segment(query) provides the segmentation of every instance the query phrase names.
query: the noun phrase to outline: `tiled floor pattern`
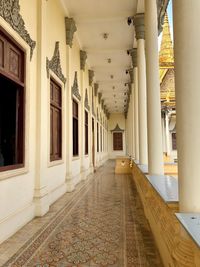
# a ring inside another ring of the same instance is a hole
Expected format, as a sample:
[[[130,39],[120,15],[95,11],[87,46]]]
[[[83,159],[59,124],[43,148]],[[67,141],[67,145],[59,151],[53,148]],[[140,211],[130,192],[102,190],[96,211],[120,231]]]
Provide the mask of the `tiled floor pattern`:
[[[47,218],[43,225],[33,235],[7,262],[1,265],[6,267],[10,266],[15,267],[27,266],[42,267],[95,267],[99,266],[128,267],[162,267],[160,258],[154,244],[153,238],[143,212],[142,206],[133,181],[130,175],[114,175],[114,161],[109,161],[104,167],[99,169],[92,179],[78,188],[79,192],[69,193],[66,201],[65,196],[61,199],[63,206],[48,220]],[[52,208],[55,208],[56,203]]]

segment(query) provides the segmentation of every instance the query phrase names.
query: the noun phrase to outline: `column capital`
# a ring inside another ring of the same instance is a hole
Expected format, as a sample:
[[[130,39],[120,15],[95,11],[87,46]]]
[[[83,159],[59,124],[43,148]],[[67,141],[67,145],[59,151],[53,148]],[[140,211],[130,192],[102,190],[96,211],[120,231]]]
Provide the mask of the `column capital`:
[[[85,66],[87,57],[87,55],[86,51],[80,50],[80,66],[81,70],[85,70]]]
[[[136,38],[137,40],[141,39],[145,39],[145,32],[144,17],[144,13],[139,13],[135,15],[133,19],[134,27],[135,25]]]
[[[133,48],[129,50],[129,53],[132,59],[132,64],[133,68],[137,67],[137,48]]]
[[[89,85],[92,86],[93,81],[94,77],[94,71],[92,70],[88,70],[89,81]]]
[[[72,46],[73,38],[74,34],[77,30],[77,29],[74,19],[72,18],[65,17],[65,23],[66,39],[66,44],[70,46],[71,48]]]

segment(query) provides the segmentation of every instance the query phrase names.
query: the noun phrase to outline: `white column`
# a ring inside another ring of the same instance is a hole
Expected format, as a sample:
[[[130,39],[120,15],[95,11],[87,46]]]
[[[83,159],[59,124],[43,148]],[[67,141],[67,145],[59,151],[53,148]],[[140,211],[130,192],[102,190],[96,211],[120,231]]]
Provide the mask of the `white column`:
[[[46,110],[42,104],[47,98],[47,90],[44,89],[47,87],[46,62],[46,29],[47,25],[46,16],[46,1],[39,0],[37,1],[38,13],[37,18],[38,22],[37,45],[38,50],[37,61],[38,62],[37,67],[37,102],[36,121],[37,125],[36,132],[36,162],[35,185],[34,193],[35,213],[36,216],[43,216],[49,210],[48,187],[48,181],[44,170],[48,155],[46,149],[50,145],[46,139],[44,141],[44,136],[49,129],[46,128],[46,121],[47,117]],[[45,145],[42,143],[45,142]]]
[[[170,148],[170,143],[169,128],[169,120],[168,111],[166,111],[165,116],[165,124],[166,128],[165,126],[166,134],[166,144],[167,152],[167,156],[170,156],[171,149]]]
[[[147,84],[147,109],[148,143],[148,168],[149,174],[163,174],[164,172],[163,162],[162,139],[161,113],[160,93],[159,72],[158,44],[158,39],[157,6],[157,1],[153,0],[145,0],[145,34],[146,56]]]
[[[148,164],[147,140],[147,113],[146,92],[146,67],[145,52],[144,31],[144,14],[137,14],[134,18],[134,22],[136,34],[137,44],[137,52],[138,74],[138,86],[139,114],[139,142],[140,140],[139,149],[139,163],[142,164]]]
[[[200,29],[199,25],[200,11],[200,0],[192,0],[188,2],[187,0],[173,0],[174,26],[175,62],[175,81],[176,99],[177,121],[177,134],[178,156],[179,189],[179,206],[181,212],[200,212],[200,148],[200,65]]]
[[[81,96],[82,98],[79,104],[80,106],[80,110],[79,115],[80,113],[79,119],[80,117],[79,124],[79,146],[80,164],[80,176],[83,181],[85,178],[85,172],[86,170],[84,165],[85,151],[85,113],[85,107],[84,102],[85,98],[85,94],[84,77],[84,70],[81,70],[80,73],[80,86]]]
[[[133,80],[134,84],[132,94],[133,94],[134,108],[133,113],[134,111],[134,119],[133,117],[134,123],[134,135],[135,153],[135,160],[139,161],[139,128],[138,111],[138,76],[137,59],[137,48],[134,48],[129,51],[132,59],[133,73]]]
[[[163,152],[166,153],[167,152],[166,147],[166,138],[165,123],[165,116],[163,112],[162,123],[162,133],[163,147]]]
[[[67,90],[67,106],[66,111],[68,120],[67,127],[67,132],[66,137],[67,135],[66,146],[66,162],[67,160],[66,167],[66,176],[67,192],[70,192],[74,190],[74,185],[72,175],[72,159],[73,149],[73,145],[72,126],[73,128],[72,119],[72,97],[71,90]],[[71,49],[68,45],[67,47],[67,69],[69,74],[68,77],[69,77],[67,80],[67,88],[71,88],[72,82],[71,72],[72,60],[72,56]]]
[[[135,113],[134,108],[134,100],[135,96],[134,89],[134,85],[133,83],[131,84],[132,88],[132,111],[131,109],[132,116],[131,120],[132,128],[132,155],[135,160],[136,155],[135,157],[136,154],[135,149],[135,124],[134,111]],[[133,73],[132,74],[133,76]]]
[[[139,142],[140,144],[139,139],[139,125],[138,110],[139,106],[138,108],[138,69],[136,66],[134,69],[134,92],[135,100],[134,98],[135,104],[134,106],[135,110],[134,114],[135,124],[135,146],[136,156],[136,160],[139,161]]]

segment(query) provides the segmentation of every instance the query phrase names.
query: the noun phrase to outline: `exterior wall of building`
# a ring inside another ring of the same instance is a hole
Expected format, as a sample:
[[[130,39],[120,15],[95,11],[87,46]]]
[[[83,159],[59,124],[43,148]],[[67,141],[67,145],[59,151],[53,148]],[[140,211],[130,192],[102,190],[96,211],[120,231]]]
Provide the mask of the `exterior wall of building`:
[[[24,168],[8,171],[0,172],[0,242],[2,242],[14,233],[26,223],[36,216],[43,216],[48,210],[50,205],[66,192],[72,190],[82,179],[86,179],[87,175],[93,171],[92,156],[92,116],[94,120],[95,142],[95,166],[101,166],[108,158],[107,146],[106,144],[108,139],[107,130],[107,117],[106,117],[95,96],[95,111],[98,106],[101,119],[100,123],[104,132],[104,148],[102,152],[97,153],[96,138],[96,129],[97,117],[92,115],[92,89],[93,85],[89,87],[88,66],[86,65],[85,71],[80,69],[80,46],[75,34],[72,49],[66,43],[65,16],[67,16],[59,1],[20,0],[20,13],[25,23],[25,26],[32,39],[37,42],[33,54],[31,61],[30,58],[30,48],[27,44],[13,28],[0,16],[0,26],[25,50],[26,56],[26,83],[25,110],[25,164]],[[62,159],[57,161],[50,162],[50,77],[54,78],[62,89]],[[72,96],[71,89],[74,83],[75,71],[77,71],[77,76],[79,91],[81,98],[79,102],[79,156],[73,158],[72,153]],[[47,76],[46,61],[46,56],[50,61],[53,56],[56,42],[59,42],[60,61],[63,74],[67,80],[65,85],[54,72],[50,70],[50,76]],[[88,155],[85,155],[84,111],[85,109],[84,101],[87,87],[87,91],[90,109],[88,114],[89,126],[89,134],[88,138],[89,144]]]

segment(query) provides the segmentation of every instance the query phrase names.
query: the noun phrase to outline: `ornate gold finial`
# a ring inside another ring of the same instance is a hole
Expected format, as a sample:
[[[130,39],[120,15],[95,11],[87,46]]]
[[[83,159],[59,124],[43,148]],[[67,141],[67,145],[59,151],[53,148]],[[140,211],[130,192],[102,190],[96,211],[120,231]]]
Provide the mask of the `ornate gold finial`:
[[[162,37],[161,48],[159,54],[159,61],[161,66],[165,65],[165,64],[169,65],[174,64],[174,57],[172,41],[171,37],[169,24],[167,12],[166,13],[164,19],[163,30]]]

